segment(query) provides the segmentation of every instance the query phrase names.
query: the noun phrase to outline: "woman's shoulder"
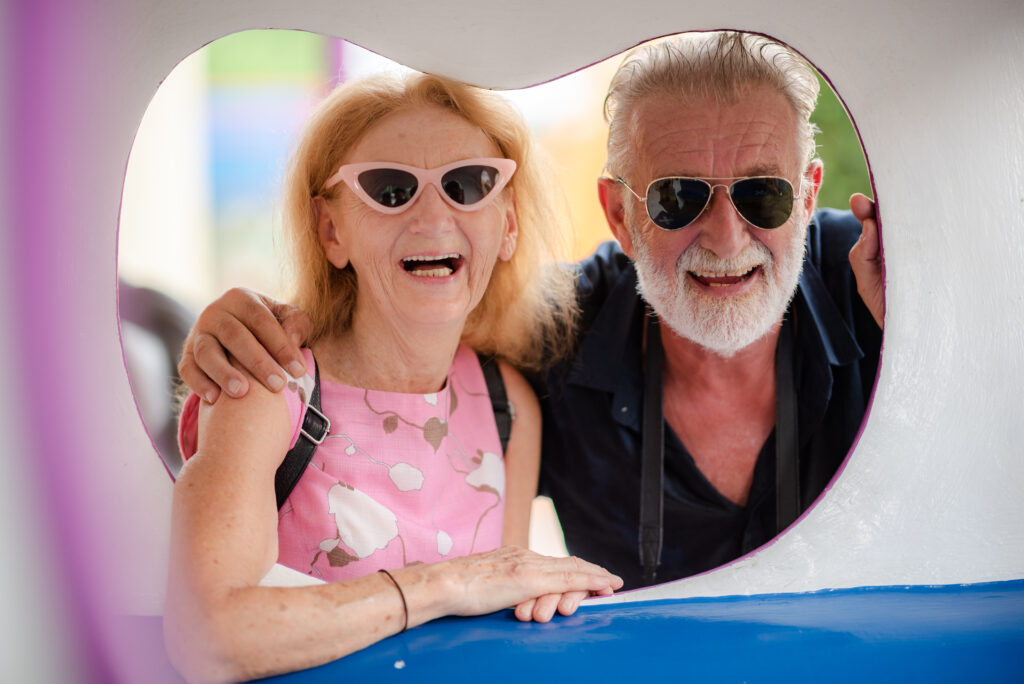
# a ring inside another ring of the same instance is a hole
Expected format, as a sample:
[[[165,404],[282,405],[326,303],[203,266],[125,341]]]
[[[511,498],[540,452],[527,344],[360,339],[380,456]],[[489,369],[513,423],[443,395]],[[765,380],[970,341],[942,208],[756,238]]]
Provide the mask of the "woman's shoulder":
[[[296,379],[286,374],[285,386],[278,392],[273,392],[265,387],[237,363],[236,367],[245,375],[249,388],[244,396],[235,398],[223,393],[212,405],[193,393],[185,400],[179,420],[178,440],[183,459],[187,460],[195,455],[199,447],[199,436],[203,430],[255,433],[266,433],[265,437],[273,438],[279,432],[287,438],[288,449],[294,445],[299,434],[303,415],[312,395],[315,384],[315,367],[311,353],[307,348],[304,352],[308,374]]]

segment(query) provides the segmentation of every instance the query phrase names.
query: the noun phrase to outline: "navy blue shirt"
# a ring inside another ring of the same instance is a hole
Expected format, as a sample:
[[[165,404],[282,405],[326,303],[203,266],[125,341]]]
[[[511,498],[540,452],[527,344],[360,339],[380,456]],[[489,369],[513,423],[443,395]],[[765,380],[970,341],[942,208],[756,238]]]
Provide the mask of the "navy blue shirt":
[[[541,492],[553,498],[570,552],[621,575],[627,588],[643,586],[638,544],[641,458],[641,413],[643,398],[642,343],[644,304],[637,293],[635,268],[616,243],[606,243],[579,265],[578,293],[582,314],[576,356],[551,368],[538,384],[544,419],[541,478]],[[801,510],[810,506],[831,480],[857,435],[876,374],[882,334],[858,295],[847,255],[860,233],[860,225],[849,212],[819,210],[808,228],[808,247],[796,294],[783,324],[795,327],[795,380],[798,398]],[[757,548],[775,536],[775,432],[767,438],[755,466],[752,486],[745,507],[731,502],[708,482],[669,425],[665,424],[664,543],[656,581],[663,582],[706,571]]]

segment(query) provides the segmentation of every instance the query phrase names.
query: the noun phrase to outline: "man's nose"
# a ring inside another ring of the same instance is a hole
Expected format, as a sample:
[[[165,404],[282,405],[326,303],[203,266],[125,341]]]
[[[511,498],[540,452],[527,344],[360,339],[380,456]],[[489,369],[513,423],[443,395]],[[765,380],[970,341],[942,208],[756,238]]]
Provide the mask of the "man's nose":
[[[727,187],[717,185],[712,191],[709,205],[698,220],[698,225],[701,231],[700,238],[700,245],[716,254],[719,258],[730,259],[740,254],[750,241],[749,226],[739,214],[732,203]]]
[[[427,235],[440,235],[447,231],[455,224],[455,210],[442,197],[438,188],[433,183],[428,183],[416,200],[415,205],[408,210],[411,230]]]

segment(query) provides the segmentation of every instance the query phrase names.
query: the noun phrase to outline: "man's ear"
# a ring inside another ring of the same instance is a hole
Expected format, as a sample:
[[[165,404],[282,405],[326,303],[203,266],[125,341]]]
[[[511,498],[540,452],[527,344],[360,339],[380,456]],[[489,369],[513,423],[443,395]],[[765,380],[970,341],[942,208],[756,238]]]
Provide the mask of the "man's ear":
[[[622,186],[615,179],[600,177],[597,184],[598,195],[610,230],[621,246],[626,255],[632,258],[632,237],[625,218],[625,207],[623,200]]]
[[[329,261],[338,269],[344,269],[348,264],[347,250],[339,238],[338,231],[332,219],[327,201],[319,196],[312,199],[319,240]]]
[[[498,256],[502,261],[509,261],[514,254],[516,248],[518,235],[518,225],[516,217],[516,207],[514,197],[506,203],[505,212],[505,226],[499,251]]]
[[[801,194],[807,216],[810,217],[816,207],[816,201],[823,179],[823,160],[815,158],[809,163],[805,170],[802,182]]]

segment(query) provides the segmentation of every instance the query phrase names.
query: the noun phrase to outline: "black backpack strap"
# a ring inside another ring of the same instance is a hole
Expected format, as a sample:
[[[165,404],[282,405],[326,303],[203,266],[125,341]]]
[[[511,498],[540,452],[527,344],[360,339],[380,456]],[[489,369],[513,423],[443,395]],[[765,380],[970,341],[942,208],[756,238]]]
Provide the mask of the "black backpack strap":
[[[478,353],[478,357],[491,401],[503,454],[506,451],[510,436],[512,423],[515,418],[514,406],[508,399],[505,384],[501,376],[500,369],[496,358]]]
[[[309,463],[316,449],[326,437],[330,429],[330,420],[321,412],[320,395],[320,381],[318,367],[314,358],[314,387],[308,403],[299,437],[295,445],[287,454],[275,474],[275,491],[279,511],[298,482]]]

